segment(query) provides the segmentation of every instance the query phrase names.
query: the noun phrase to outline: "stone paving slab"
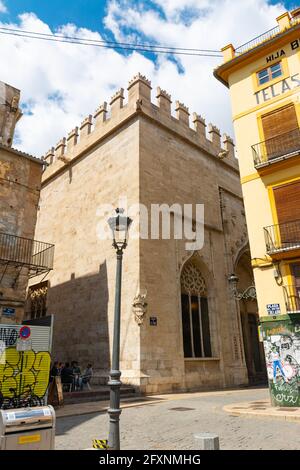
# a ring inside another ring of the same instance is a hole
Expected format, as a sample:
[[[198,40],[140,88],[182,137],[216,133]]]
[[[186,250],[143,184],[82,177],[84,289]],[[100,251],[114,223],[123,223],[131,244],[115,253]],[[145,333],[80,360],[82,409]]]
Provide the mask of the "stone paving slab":
[[[122,401],[124,406],[131,405],[122,410],[120,428],[122,450],[195,450],[194,435],[200,433],[210,433],[217,434],[220,439],[220,449],[225,450],[300,450],[300,444],[299,421],[276,420],[268,417],[237,415],[223,411],[224,406],[236,404],[243,402],[259,402],[268,401],[270,391],[266,388],[217,392],[164,395],[154,403],[150,401],[137,404],[133,401],[126,403]],[[97,412],[78,416],[68,416],[57,419],[55,446],[56,450],[67,450],[90,449],[94,439],[107,439],[109,428],[109,419],[106,412],[101,413]],[[153,400],[153,395],[147,398]]]
[[[61,407],[56,407],[55,410],[56,414],[56,418],[66,417],[71,416],[78,416],[87,414],[98,413],[106,413],[109,406],[109,400],[100,400],[102,401],[73,404],[68,404]],[[155,404],[163,400],[152,399],[149,397],[147,398],[139,398],[141,399],[133,398],[127,398],[122,399],[121,407],[122,409],[131,407],[135,406],[139,406],[147,404]]]
[[[228,390],[204,392],[198,392],[180,393],[157,395],[152,395],[143,397],[121,398],[121,409],[138,406],[142,406],[146,404],[157,404],[161,402],[168,401],[202,397],[217,396],[228,395],[236,393],[237,389],[228,389]],[[109,400],[102,400],[100,401],[88,402],[84,403],[68,404],[56,408],[56,418],[72,416],[77,416],[94,413],[105,413],[109,406]],[[239,389],[239,393],[248,393],[250,389]],[[264,390],[265,386],[260,388],[256,388],[256,390]]]
[[[300,408],[290,407],[272,407],[270,400],[259,400],[261,401],[256,401],[237,403],[230,404],[223,407],[223,410],[232,415],[238,416],[243,415],[250,417],[259,417],[276,419],[290,421],[300,421]]]

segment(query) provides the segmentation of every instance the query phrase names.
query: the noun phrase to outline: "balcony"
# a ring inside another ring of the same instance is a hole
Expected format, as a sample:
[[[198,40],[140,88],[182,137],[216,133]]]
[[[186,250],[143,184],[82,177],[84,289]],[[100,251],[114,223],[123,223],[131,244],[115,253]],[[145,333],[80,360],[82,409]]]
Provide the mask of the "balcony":
[[[265,239],[266,245],[267,254],[275,259],[279,259],[290,258],[295,255],[300,254],[300,219],[295,221],[289,222],[282,224],[269,226],[264,228]]]
[[[23,268],[27,268],[29,273],[29,277],[33,277],[40,274],[45,273],[53,269],[54,245],[26,238],[20,237],[10,234],[0,232],[0,264],[5,266],[6,269],[9,266],[22,269]]]
[[[277,36],[283,34],[288,30],[292,28],[297,27],[300,23],[300,15],[293,16],[293,11],[291,14],[287,14],[282,17],[277,18],[278,25],[275,27],[254,38],[246,43],[240,46],[235,49],[235,56],[239,56],[248,52],[253,49],[260,46],[265,43],[273,39]]]
[[[287,313],[299,313],[300,311],[300,287],[294,285],[290,285],[288,286],[284,286],[284,292],[286,307]]]
[[[240,55],[245,53],[254,48],[271,39],[280,33],[281,31],[279,26],[277,26],[256,37],[250,41],[236,48],[235,53],[236,55]]]
[[[254,161],[254,165],[256,169],[264,168],[270,165],[286,159],[300,154],[300,129],[298,128],[293,130],[252,146],[253,157]]]

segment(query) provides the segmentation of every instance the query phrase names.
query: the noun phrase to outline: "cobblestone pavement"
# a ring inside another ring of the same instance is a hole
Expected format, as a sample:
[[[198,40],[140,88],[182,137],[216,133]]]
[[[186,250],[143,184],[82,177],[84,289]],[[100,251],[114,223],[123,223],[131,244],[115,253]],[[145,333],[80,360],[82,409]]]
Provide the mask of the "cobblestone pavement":
[[[244,450],[289,450],[300,449],[300,423],[275,420],[269,418],[234,416],[227,413],[222,409],[224,405],[246,401],[264,400],[268,398],[268,389],[250,389],[249,390],[224,392],[220,393],[179,395],[167,398],[162,402],[141,405],[124,409],[121,415],[121,443],[122,449],[132,450],[136,449],[145,450],[185,450],[195,449],[193,439],[193,433],[209,432],[219,434],[221,449]],[[56,441],[56,450],[67,449],[73,450],[90,448],[92,444],[92,439],[106,439],[108,435],[108,417],[106,413],[95,413],[78,416],[57,418]],[[180,407],[186,410],[175,410]]]

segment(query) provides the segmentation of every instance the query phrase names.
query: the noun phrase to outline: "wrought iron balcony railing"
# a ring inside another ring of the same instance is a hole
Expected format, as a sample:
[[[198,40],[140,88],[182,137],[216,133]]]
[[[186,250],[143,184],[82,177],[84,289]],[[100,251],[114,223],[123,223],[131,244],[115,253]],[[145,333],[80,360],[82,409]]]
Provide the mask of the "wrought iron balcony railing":
[[[51,270],[53,267],[54,249],[54,245],[26,238],[20,237],[10,234],[0,232],[0,263],[3,264],[25,267],[29,269],[31,273],[37,274]]]
[[[255,167],[259,167],[259,166],[274,162],[281,157],[290,156],[295,154],[300,153],[300,129],[298,128],[293,130],[252,146],[253,155]]]
[[[300,220],[296,220],[294,221],[285,223],[271,226],[264,228],[265,239],[267,252],[269,254],[274,254],[293,250],[298,249],[300,250]]]
[[[288,313],[296,313],[300,312],[300,287],[294,285],[290,285],[288,286],[284,286],[284,293],[287,312]]]
[[[277,26],[276,27],[271,29],[248,42],[240,46],[236,49],[236,55],[240,55],[248,51],[249,50],[254,48],[267,41],[271,39],[275,36],[280,33],[280,28],[281,27]]]

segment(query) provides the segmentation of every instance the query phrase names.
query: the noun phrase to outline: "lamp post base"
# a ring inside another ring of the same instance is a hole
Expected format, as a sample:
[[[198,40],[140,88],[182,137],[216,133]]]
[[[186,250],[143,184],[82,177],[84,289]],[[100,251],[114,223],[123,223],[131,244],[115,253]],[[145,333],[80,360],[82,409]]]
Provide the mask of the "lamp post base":
[[[113,369],[110,373],[110,379],[108,383],[111,389],[110,392],[110,406],[108,410],[109,418],[109,436],[108,443],[109,449],[114,450],[120,450],[120,437],[119,424],[121,411],[120,406],[120,388],[122,384],[120,380],[121,372]]]

